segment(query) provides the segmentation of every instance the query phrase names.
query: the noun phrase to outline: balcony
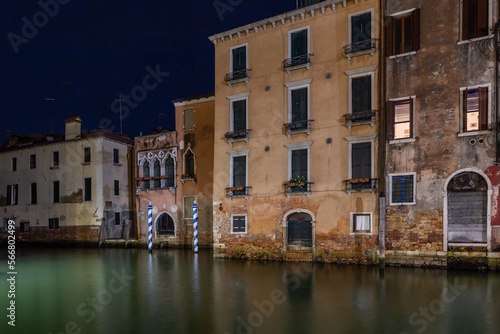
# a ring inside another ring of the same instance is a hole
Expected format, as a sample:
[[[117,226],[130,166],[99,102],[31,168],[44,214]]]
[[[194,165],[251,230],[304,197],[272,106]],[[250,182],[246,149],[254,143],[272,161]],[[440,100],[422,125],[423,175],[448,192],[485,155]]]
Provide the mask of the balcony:
[[[307,68],[309,71],[311,64],[311,56],[313,56],[313,54],[305,54],[303,55],[302,55],[286,59],[283,62],[283,68],[289,73],[291,72],[290,71],[302,68]]]
[[[233,86],[231,85],[241,82],[245,81],[244,82],[248,83],[249,79],[249,73],[250,69],[245,69],[237,71],[226,74],[224,79],[228,84],[231,88]]]
[[[196,182],[197,180],[197,179],[196,175],[190,173],[186,173],[181,175],[181,182],[184,183],[186,181],[192,181]]]
[[[170,188],[174,188],[174,181],[169,178],[169,176],[161,176],[159,177],[148,177],[136,178],[136,184],[137,190],[143,191],[145,190],[166,189]]]
[[[374,178],[360,178],[356,179],[352,179],[346,180],[344,181],[347,193],[358,192],[371,192],[373,193],[377,189],[378,179]]]
[[[373,57],[376,50],[376,39],[368,39],[366,40],[346,45],[343,48],[344,53],[348,59],[350,61],[352,57],[354,57],[367,54],[371,54]]]
[[[347,114],[344,115],[346,125],[350,130],[352,126],[364,125],[368,124],[374,127],[376,119],[376,116],[377,110],[366,110],[368,111],[364,111]]]
[[[300,184],[290,182],[286,182],[284,185],[284,191],[287,196],[288,197],[296,195],[305,195],[309,197],[311,193],[311,189],[313,184],[315,183],[311,182],[306,182],[298,183]]]
[[[248,198],[249,194],[249,189],[252,187],[245,187],[242,186],[238,187],[234,187],[226,188],[226,197],[231,198]]]
[[[227,139],[228,143],[232,144],[234,142],[239,142],[244,141],[248,143],[249,137],[249,133],[252,129],[241,129],[243,130],[232,131],[234,132],[229,132],[225,134],[225,138]]]
[[[315,120],[301,120],[303,121],[298,121],[284,124],[284,132],[290,137],[291,134],[303,133],[307,133],[309,135],[311,131],[311,123]]]

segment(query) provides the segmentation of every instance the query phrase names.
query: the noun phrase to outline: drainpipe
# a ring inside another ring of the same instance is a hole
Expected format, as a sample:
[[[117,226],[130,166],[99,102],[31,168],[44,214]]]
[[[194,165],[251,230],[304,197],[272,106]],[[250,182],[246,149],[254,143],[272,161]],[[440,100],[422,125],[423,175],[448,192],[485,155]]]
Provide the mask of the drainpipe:
[[[379,180],[379,186],[380,190],[379,199],[379,268],[384,270],[385,264],[385,244],[386,218],[386,200],[384,192],[385,188],[385,157],[386,153],[385,132],[385,112],[386,88],[386,77],[385,54],[385,17],[384,13],[386,9],[386,0],[380,0],[379,7],[380,5],[379,28],[380,33],[379,46],[379,127]]]

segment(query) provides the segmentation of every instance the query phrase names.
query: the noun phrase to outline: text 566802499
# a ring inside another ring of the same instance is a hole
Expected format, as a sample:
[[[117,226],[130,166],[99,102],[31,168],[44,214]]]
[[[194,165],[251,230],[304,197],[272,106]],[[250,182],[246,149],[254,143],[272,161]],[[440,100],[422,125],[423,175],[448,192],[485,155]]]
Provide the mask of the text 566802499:
[[[16,307],[15,303],[16,283],[16,274],[17,276],[16,267],[16,250],[15,227],[15,222],[12,220],[8,220],[8,258],[7,263],[8,267],[7,274],[8,289],[7,296],[9,300],[9,306],[7,310],[8,325],[15,326],[15,321]]]

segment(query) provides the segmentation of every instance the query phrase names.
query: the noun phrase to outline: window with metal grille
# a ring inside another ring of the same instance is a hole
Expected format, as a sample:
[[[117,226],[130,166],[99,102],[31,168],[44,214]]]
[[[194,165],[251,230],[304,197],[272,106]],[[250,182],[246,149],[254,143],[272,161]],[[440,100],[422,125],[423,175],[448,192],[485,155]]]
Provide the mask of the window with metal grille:
[[[157,234],[160,235],[175,235],[175,225],[173,220],[171,216],[166,213],[164,213],[158,218],[157,223]]]
[[[59,227],[59,218],[49,218],[49,229],[58,229]]]
[[[196,197],[194,196],[185,196],[183,199],[183,215],[185,219],[193,219],[193,205],[196,199]]]
[[[399,175],[397,176],[392,176],[392,203],[414,203],[414,175]]]
[[[232,216],[232,233],[246,233],[246,216],[244,215],[240,215],[236,216]]]

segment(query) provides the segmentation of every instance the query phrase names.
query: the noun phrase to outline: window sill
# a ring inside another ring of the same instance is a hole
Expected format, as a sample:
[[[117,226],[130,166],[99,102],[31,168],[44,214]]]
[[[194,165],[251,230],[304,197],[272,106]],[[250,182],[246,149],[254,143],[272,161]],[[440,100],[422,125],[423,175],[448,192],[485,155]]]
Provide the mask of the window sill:
[[[484,40],[489,39],[494,37],[494,35],[489,35],[487,36],[486,36],[475,38],[468,40],[462,40],[457,42],[457,45],[469,44],[474,42]]]
[[[415,142],[415,138],[410,138],[406,139],[398,139],[389,141],[389,144],[396,144],[411,143]]]
[[[308,70],[310,69],[311,65],[311,64],[309,61],[308,63],[292,66],[286,67],[285,69],[289,75],[291,71],[294,71],[299,69],[306,68]]]
[[[51,170],[58,169],[59,169],[59,166],[51,166],[50,168]]]
[[[394,59],[408,56],[415,55],[416,55],[417,52],[416,51],[412,51],[410,52],[409,52],[401,54],[389,56],[389,59]]]
[[[243,82],[248,83],[249,81],[249,77],[245,77],[245,78],[238,79],[226,81],[229,87],[232,87],[232,85],[236,85],[235,84]]]
[[[114,166],[118,166],[120,167],[123,165],[120,163],[113,163]]]
[[[373,236],[373,233],[371,232],[351,232],[350,235],[353,236],[357,236],[361,235],[362,236]]]
[[[88,165],[90,165],[90,162],[83,162],[82,164],[83,166]]]
[[[230,234],[235,235],[246,235],[249,233],[245,232],[235,232],[231,231]]]
[[[235,195],[231,196],[227,196],[230,200],[238,198],[245,198],[243,199],[248,200],[249,195]]]
[[[347,189],[346,191],[348,195],[351,195],[353,193],[375,193],[376,189],[377,188],[367,188],[365,189]]]
[[[346,54],[346,56],[349,61],[353,58],[359,56],[370,54],[373,57],[376,51],[376,48],[369,48],[369,49],[361,51],[350,53]]]
[[[403,203],[390,203],[390,206],[394,206],[405,205],[409,206],[410,205],[416,205],[416,202],[405,202]]]
[[[287,197],[296,196],[305,196],[309,197],[311,196],[311,192],[287,192],[286,195]]]
[[[480,130],[482,131],[478,131],[462,132],[457,134],[458,137],[462,137],[475,136],[480,135],[489,134],[492,132],[489,130]]]

